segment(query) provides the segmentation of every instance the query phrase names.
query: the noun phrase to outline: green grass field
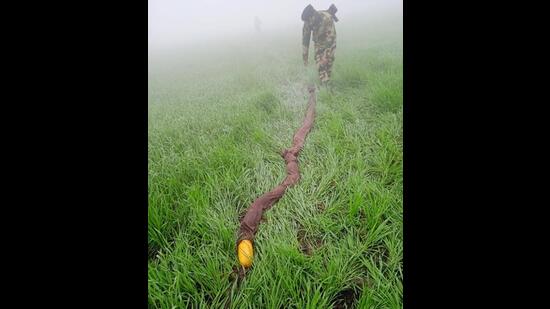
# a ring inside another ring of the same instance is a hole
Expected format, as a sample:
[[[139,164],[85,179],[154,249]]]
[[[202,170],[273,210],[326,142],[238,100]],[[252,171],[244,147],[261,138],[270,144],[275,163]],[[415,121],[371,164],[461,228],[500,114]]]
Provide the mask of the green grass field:
[[[148,229],[149,239],[148,282],[149,307],[155,308],[403,308],[403,246],[402,217],[403,209],[402,104],[403,100],[402,29],[401,17],[384,23],[367,25],[363,28],[343,23],[337,24],[338,42],[333,73],[334,92],[317,91],[317,117],[299,158],[302,177],[266,215],[255,238],[255,257],[253,266],[240,281],[233,270],[238,266],[235,244],[240,217],[255,198],[277,185],[285,176],[285,164],[278,151],[291,145],[293,133],[301,125],[307,104],[306,84],[317,81],[314,65],[304,68],[301,61],[300,29],[262,38],[199,46],[195,49],[159,56],[149,56],[148,183]]]

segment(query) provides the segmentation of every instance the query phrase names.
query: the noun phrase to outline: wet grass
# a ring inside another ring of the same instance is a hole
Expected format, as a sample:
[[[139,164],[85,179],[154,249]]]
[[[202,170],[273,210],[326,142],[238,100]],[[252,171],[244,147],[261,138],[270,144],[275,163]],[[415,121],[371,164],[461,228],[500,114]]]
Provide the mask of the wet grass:
[[[257,44],[210,58],[206,56],[187,59],[182,55],[160,61],[151,60],[149,78],[149,218],[149,304],[151,308],[402,308],[402,271],[402,194],[403,190],[402,123],[402,45],[400,35],[392,41],[385,35],[378,45],[372,35],[368,40],[354,40],[353,48],[346,46],[346,38],[339,43],[334,71],[334,92],[318,91],[317,118],[299,158],[302,177],[266,215],[255,240],[255,258],[253,266],[241,280],[234,272],[237,265],[235,242],[240,216],[255,198],[277,185],[285,176],[284,162],[277,152],[291,144],[293,134],[303,119],[307,102],[306,84],[316,80],[315,68],[302,68],[299,45],[290,40],[268,45]]]

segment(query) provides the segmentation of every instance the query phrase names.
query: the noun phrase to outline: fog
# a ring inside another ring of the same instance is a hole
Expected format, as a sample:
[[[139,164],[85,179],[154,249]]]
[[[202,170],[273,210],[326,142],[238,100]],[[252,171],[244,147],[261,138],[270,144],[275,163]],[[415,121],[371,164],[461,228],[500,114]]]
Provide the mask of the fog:
[[[333,2],[338,9],[336,15],[340,20],[337,24],[337,33],[339,26],[353,28],[351,21],[361,21],[377,19],[382,19],[388,15],[402,15],[402,0],[338,0],[316,1],[288,0],[269,1],[261,0],[207,0],[195,1],[173,0],[148,0],[148,33],[149,51],[166,50],[182,47],[187,47],[202,43],[228,40],[255,35],[268,36],[277,33],[286,33],[290,31],[297,36],[301,36],[302,22],[300,18],[302,11],[308,4],[312,4],[316,10],[326,10]],[[256,16],[260,22],[260,32],[255,29],[255,20]]]

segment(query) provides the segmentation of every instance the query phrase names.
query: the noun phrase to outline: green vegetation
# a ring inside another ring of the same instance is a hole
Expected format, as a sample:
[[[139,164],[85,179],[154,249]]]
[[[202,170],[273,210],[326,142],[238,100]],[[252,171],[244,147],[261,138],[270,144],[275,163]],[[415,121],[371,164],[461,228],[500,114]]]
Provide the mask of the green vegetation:
[[[255,198],[277,185],[285,176],[285,164],[278,152],[291,144],[294,132],[301,125],[307,105],[306,83],[316,82],[315,66],[304,68],[301,61],[300,33],[248,43],[234,42],[215,48],[205,46],[176,54],[150,59],[149,86],[149,159],[148,200],[149,259],[148,263],[149,303],[151,308],[328,308],[344,306],[362,308],[401,308],[403,291],[402,174],[402,25],[399,20],[394,32],[379,33],[338,28],[339,37],[333,76],[334,92],[318,91],[316,120],[299,158],[302,177],[266,215],[255,238],[255,263],[241,281],[233,270],[238,266],[235,248],[240,217]]]

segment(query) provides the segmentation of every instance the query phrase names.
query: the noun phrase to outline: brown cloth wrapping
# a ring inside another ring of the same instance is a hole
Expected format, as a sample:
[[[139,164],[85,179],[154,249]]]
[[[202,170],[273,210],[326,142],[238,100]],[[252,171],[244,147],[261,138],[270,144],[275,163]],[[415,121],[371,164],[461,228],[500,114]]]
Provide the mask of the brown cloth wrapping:
[[[287,188],[293,185],[299,181],[300,177],[297,158],[304,144],[305,138],[314,123],[316,99],[314,86],[309,86],[308,91],[310,95],[305,118],[302,126],[295,134],[293,140],[293,144],[291,148],[283,150],[282,155],[286,163],[287,175],[283,182],[272,190],[264,194],[255,200],[248,209],[244,217],[241,222],[237,244],[238,245],[242,240],[247,239],[252,241],[257,230],[264,211],[272,207],[284,194]]]

